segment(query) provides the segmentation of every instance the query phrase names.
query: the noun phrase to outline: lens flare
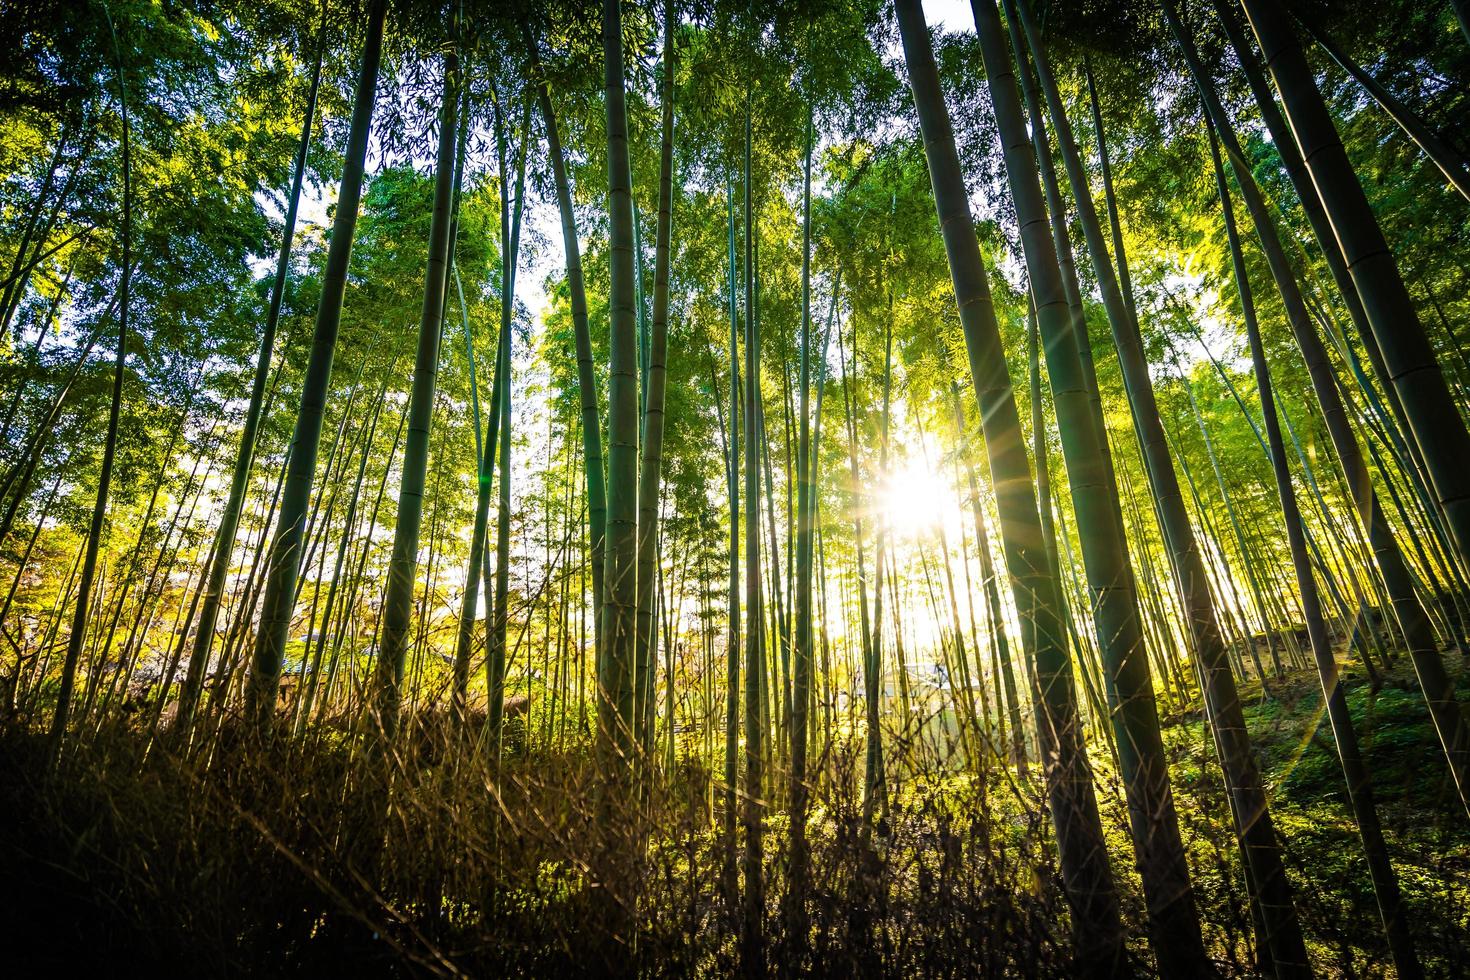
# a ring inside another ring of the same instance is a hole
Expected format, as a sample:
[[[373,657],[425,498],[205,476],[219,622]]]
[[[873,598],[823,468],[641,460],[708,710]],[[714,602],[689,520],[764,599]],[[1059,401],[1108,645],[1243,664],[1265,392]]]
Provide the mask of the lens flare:
[[[889,475],[881,494],[882,517],[893,532],[901,536],[912,537],[937,527],[945,520],[948,510],[954,506],[953,493],[945,478],[915,460]]]

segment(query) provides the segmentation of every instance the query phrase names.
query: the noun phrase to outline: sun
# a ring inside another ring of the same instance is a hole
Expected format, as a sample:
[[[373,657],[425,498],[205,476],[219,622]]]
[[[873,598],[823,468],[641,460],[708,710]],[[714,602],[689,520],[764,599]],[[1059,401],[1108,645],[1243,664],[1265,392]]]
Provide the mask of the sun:
[[[943,477],[918,461],[911,461],[901,469],[892,472],[883,487],[879,498],[883,519],[891,530],[902,536],[913,537],[937,527],[946,520],[948,513],[956,504],[951,487]]]

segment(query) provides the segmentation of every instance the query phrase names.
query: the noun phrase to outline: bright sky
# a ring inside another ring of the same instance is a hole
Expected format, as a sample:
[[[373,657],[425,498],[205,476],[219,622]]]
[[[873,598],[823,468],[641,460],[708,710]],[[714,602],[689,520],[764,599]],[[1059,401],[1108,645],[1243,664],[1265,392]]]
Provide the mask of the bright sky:
[[[973,17],[968,0],[924,0],[922,5],[927,21],[931,27],[942,27],[949,32],[973,31],[974,27]]]

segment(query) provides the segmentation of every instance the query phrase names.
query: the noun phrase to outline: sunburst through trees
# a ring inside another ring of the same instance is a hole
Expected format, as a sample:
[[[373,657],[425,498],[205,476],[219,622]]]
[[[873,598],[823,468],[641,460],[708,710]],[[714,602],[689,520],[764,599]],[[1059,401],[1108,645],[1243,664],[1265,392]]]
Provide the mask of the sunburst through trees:
[[[131,971],[234,975],[1449,976],[1470,957],[1470,466],[1470,155],[1470,24],[1460,0],[746,0],[510,0],[37,0],[0,6],[0,835],[0,927],[15,976]]]

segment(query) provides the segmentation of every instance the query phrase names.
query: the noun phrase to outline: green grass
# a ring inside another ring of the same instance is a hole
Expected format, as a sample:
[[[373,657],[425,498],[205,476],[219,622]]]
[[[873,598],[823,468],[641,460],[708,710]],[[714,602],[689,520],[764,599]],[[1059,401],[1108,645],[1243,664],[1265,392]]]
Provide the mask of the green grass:
[[[1317,676],[1307,671],[1270,684],[1270,698],[1262,699],[1258,688],[1242,692],[1247,723],[1270,798],[1273,816],[1285,844],[1289,869],[1312,953],[1321,972],[1334,975],[1387,976],[1387,950],[1355,824],[1348,809],[1341,768]],[[1407,658],[1383,673],[1383,686],[1375,692],[1358,671],[1344,670],[1346,696],[1413,931],[1429,975],[1460,975],[1470,959],[1470,825],[1449,780],[1441,749]],[[1173,765],[1175,792],[1187,793],[1186,785],[1218,798],[1216,765],[1204,753],[1180,751],[1187,746],[1198,746],[1206,735],[1197,713],[1166,729],[1166,740],[1181,757]],[[1459,695],[1463,704],[1470,696],[1470,674],[1459,670]],[[1464,666],[1451,654],[1445,661],[1453,671]],[[1192,808],[1182,808],[1188,822]]]

